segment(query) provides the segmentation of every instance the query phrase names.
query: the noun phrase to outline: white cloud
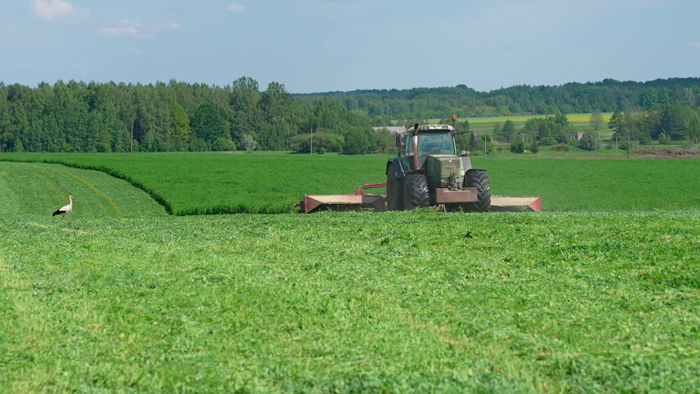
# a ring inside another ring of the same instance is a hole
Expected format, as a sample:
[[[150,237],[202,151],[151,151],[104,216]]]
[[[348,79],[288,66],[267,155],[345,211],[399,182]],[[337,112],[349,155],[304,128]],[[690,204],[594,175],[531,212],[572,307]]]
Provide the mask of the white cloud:
[[[700,42],[692,42],[694,43],[690,43],[689,45],[694,48],[699,49],[700,49]]]
[[[97,29],[97,32],[103,35],[110,37],[122,37],[140,39],[152,39],[154,35],[142,33],[140,29],[141,25],[137,22],[133,22],[127,19],[124,19],[119,22],[117,26],[111,27],[105,27]]]
[[[86,10],[80,10],[70,3],[62,0],[28,0],[33,9],[35,17],[46,20],[54,20],[69,17],[86,17],[90,11]]]
[[[127,19],[123,19],[118,23],[121,23],[127,25],[131,25],[139,27],[141,27],[141,26],[138,22],[134,22]]]
[[[151,27],[142,27],[141,23],[127,19],[123,19],[114,26],[100,28],[96,30],[99,34],[110,37],[121,38],[119,37],[146,40],[153,39],[156,33],[168,31],[180,31],[183,27],[178,23],[173,22],[160,25],[155,25]]]
[[[156,32],[165,31],[180,31],[183,27],[178,23],[173,22],[165,25],[157,25],[153,28]]]
[[[238,4],[233,3],[235,4],[230,4],[227,8],[230,12],[238,14],[238,13],[242,13],[247,9],[243,6]]]

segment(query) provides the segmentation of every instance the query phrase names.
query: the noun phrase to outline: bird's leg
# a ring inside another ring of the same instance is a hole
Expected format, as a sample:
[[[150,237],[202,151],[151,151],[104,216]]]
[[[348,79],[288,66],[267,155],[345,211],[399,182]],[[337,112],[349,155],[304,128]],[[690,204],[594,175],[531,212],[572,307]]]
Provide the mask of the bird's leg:
[[[66,217],[66,215],[64,215],[63,218],[63,220],[67,220]]]

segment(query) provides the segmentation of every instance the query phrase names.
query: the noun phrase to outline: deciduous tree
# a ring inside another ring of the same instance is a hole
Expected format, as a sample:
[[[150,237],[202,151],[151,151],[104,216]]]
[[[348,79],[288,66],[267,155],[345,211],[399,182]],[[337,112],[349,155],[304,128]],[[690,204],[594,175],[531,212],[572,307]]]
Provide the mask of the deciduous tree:
[[[597,130],[603,125],[604,121],[602,116],[602,112],[600,110],[596,110],[591,114],[590,121],[590,125],[595,129],[593,130]]]

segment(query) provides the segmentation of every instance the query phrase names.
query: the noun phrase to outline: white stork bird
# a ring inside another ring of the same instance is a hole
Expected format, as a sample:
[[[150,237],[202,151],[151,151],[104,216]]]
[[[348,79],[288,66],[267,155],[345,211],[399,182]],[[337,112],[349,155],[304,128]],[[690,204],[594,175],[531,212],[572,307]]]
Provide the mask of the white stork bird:
[[[66,215],[71,212],[72,212],[73,206],[73,201],[78,201],[71,194],[69,197],[69,204],[60,208],[53,213],[53,216],[62,215],[63,215],[63,219],[66,220]]]

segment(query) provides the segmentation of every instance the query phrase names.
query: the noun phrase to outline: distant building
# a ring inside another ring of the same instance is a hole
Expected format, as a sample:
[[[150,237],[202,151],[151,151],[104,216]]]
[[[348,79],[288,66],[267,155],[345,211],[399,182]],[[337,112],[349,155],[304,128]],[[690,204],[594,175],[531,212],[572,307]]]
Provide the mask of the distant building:
[[[397,133],[398,134],[406,132],[408,130],[403,126],[382,126],[380,127],[373,127],[374,130],[377,130],[386,129],[393,133]]]
[[[582,138],[584,134],[583,132],[575,132],[577,133],[573,133],[571,136],[572,139],[577,139],[575,140],[580,141]]]

